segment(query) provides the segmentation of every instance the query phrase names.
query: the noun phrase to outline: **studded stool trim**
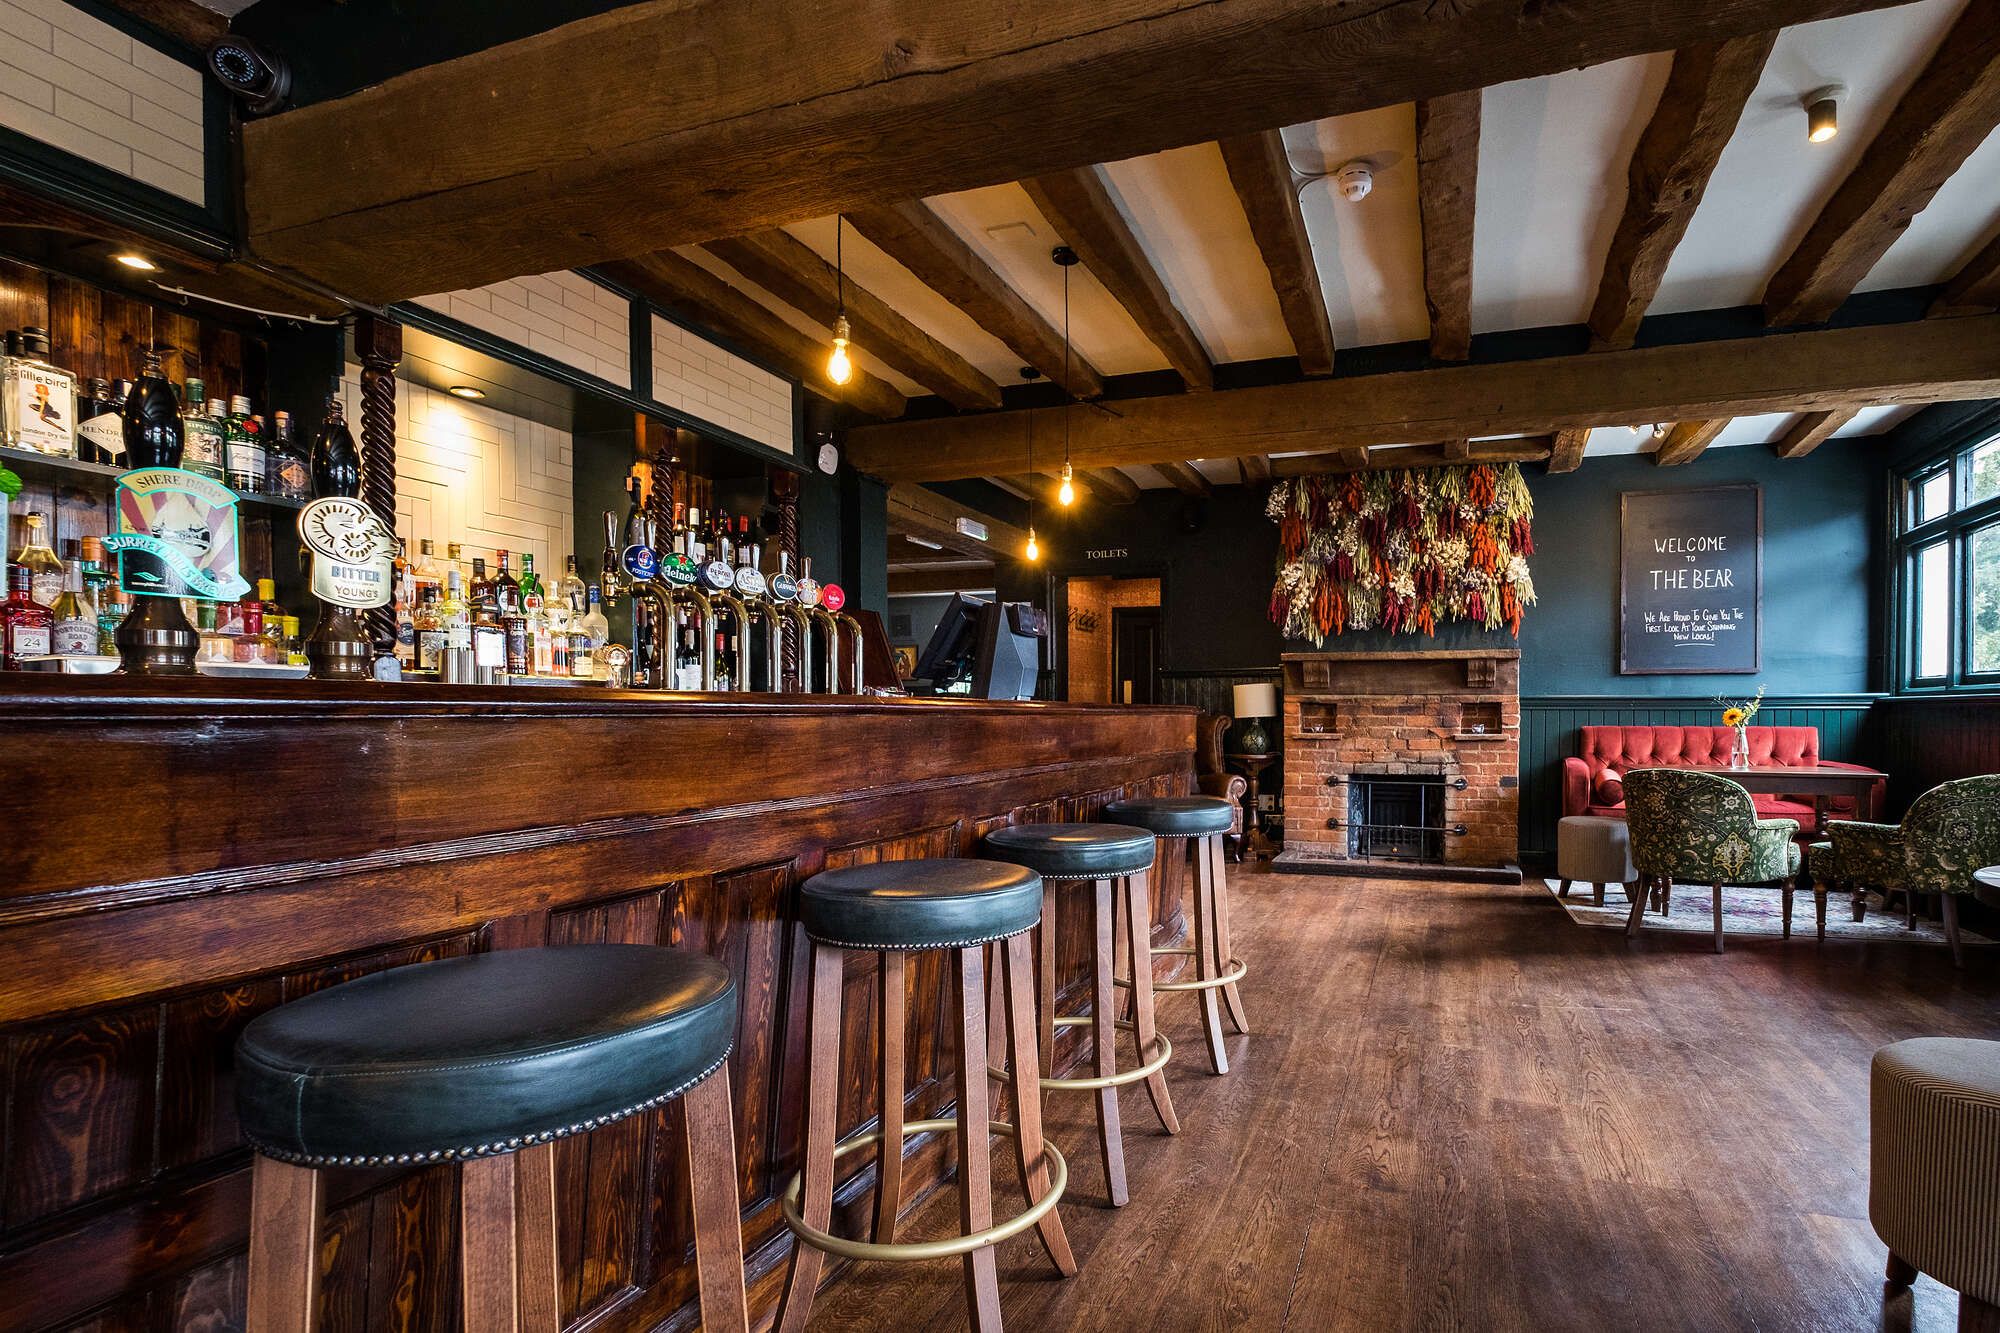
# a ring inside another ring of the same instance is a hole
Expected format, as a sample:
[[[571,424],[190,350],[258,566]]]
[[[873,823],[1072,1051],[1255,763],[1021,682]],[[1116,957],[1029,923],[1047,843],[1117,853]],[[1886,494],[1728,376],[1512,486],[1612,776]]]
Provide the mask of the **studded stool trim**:
[[[851,1240],[807,1226],[801,1211],[803,1172],[794,1174],[780,1202],[786,1225],[801,1241],[823,1251],[855,1261],[919,1261],[959,1256],[1000,1243],[1031,1228],[1057,1205],[1065,1191],[1068,1175],[1066,1160],[1051,1140],[1043,1139],[1044,1161],[1050,1170],[1050,1184],[1042,1198],[1011,1219],[981,1230],[931,1242],[867,1242]],[[959,1128],[956,1117],[905,1122],[901,1136]],[[835,1163],[848,1154],[879,1143],[884,1136],[878,1130],[846,1141],[837,1146],[832,1157]],[[1014,1138],[1017,1128],[1009,1122],[990,1120],[987,1127],[990,1132]]]
[[[855,943],[821,936],[805,931],[807,938],[817,944],[857,952],[912,952],[945,951],[979,947],[1024,933],[1036,927],[1032,924],[1022,930],[942,943],[895,944],[873,943]]]
[[[298,1154],[253,1143],[249,1145],[261,1156],[294,1165],[317,1168],[401,1166],[480,1158],[517,1152],[525,1148],[590,1131],[676,1099],[718,1072],[726,1063],[734,1042],[715,1063],[672,1089],[628,1107],[565,1126],[479,1145],[428,1150],[424,1152],[381,1155],[344,1155],[330,1156]]]

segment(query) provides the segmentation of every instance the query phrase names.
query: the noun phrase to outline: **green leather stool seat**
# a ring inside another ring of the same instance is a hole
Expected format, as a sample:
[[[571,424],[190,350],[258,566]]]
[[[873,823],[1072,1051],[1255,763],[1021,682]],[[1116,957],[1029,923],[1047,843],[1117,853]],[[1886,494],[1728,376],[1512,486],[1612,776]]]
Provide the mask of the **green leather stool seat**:
[[[1233,803],[1223,797],[1181,796],[1177,797],[1145,797],[1113,802],[1104,807],[1104,817],[1109,821],[1141,827],[1160,837],[1200,837],[1231,832],[1234,816]]]
[[[1033,927],[1041,918],[1042,882],[1039,873],[1021,866],[971,858],[888,861],[842,868],[814,875],[800,887],[800,926],[815,942],[860,950],[910,950],[964,948],[1018,934]]]
[[[1065,879],[1102,879],[1139,873],[1151,867],[1155,850],[1155,835],[1147,829],[1124,825],[1071,823],[1067,824],[1023,824],[997,829],[986,836],[985,846],[995,857],[1033,870],[1045,877]]]
[[[678,1096],[719,1067],[732,1048],[739,998],[726,967],[705,955],[653,946],[603,944],[503,951],[391,969],[306,996],[263,1014],[248,1025],[237,1043],[237,1101],[245,1138],[264,1156],[308,1166],[394,1165],[489,1156],[585,1131]]]

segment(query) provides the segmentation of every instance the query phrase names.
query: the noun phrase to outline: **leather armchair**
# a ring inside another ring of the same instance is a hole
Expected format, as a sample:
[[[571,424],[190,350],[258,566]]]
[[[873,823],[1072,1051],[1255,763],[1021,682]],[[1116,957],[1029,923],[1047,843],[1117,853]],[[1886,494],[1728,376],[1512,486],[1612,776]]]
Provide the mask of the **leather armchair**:
[[[1247,788],[1246,778],[1228,770],[1223,761],[1223,738],[1232,721],[1228,715],[1203,713],[1197,718],[1195,752],[1195,788],[1198,794],[1226,798],[1233,806],[1231,830],[1226,837],[1231,859],[1242,861],[1246,828],[1242,801]]]

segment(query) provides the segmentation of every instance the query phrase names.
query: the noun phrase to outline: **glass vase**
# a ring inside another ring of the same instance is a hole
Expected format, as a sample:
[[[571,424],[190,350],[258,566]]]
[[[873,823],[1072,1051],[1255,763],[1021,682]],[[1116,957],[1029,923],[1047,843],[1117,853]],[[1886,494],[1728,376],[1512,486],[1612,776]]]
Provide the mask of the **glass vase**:
[[[1747,730],[1747,726],[1739,726],[1732,729],[1728,767],[1734,770],[1746,770],[1751,767]]]

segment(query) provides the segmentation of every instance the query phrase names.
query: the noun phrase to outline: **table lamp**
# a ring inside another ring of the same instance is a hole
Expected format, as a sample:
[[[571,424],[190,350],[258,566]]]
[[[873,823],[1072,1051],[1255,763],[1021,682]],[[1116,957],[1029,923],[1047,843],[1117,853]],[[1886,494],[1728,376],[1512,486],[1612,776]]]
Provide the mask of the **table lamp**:
[[[1260,720],[1277,715],[1276,687],[1271,682],[1233,685],[1233,703],[1235,716],[1249,723],[1240,740],[1240,752],[1244,754],[1261,755],[1270,752],[1271,739]]]

